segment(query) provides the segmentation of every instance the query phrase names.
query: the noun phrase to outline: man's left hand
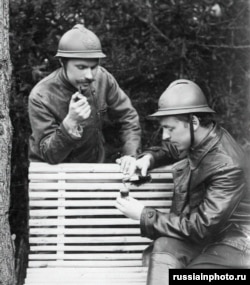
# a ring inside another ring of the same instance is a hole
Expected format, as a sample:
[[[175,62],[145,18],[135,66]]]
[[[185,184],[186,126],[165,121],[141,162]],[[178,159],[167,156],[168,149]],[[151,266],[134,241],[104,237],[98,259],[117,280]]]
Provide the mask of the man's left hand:
[[[119,164],[121,168],[121,173],[122,171],[124,175],[130,177],[135,172],[136,168],[136,158],[133,157],[128,155],[126,155],[119,158],[115,162]]]
[[[118,197],[116,201],[116,208],[117,208],[126,216],[134,220],[140,220],[141,214],[143,210],[144,206],[142,203],[135,199],[129,196],[125,198]]]

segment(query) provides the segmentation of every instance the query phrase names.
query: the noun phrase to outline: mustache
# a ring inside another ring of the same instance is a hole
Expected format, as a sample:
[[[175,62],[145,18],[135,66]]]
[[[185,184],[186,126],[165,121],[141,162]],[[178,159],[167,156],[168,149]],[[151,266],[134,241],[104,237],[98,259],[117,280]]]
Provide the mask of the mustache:
[[[76,80],[76,83],[80,84],[84,84],[88,83],[89,84],[95,80],[93,79],[86,79],[84,80]]]

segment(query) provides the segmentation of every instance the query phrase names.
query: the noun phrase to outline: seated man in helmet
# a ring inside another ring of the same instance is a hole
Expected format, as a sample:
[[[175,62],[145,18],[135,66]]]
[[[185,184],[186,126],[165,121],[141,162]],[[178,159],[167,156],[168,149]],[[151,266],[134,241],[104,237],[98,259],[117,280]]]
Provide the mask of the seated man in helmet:
[[[152,147],[144,152],[130,169],[131,176],[137,169],[144,177],[150,168],[169,164],[173,164],[175,189],[170,213],[163,213],[152,208],[143,206],[139,201],[131,197],[125,198],[117,198],[116,207],[128,217],[140,221],[141,235],[154,240],[149,257],[148,285],[162,285],[168,284],[168,268],[250,268],[250,192],[246,182],[247,174],[243,151],[227,131],[214,122],[213,115],[214,111],[209,107],[202,91],[194,82],[187,80],[175,80],[159,98],[158,111],[150,116],[158,118],[163,131],[162,138],[165,143],[164,147]],[[180,160],[181,154],[185,154],[185,158]]]
[[[99,65],[100,59],[106,57],[102,51],[99,38],[91,31],[81,25],[77,25],[64,34],[60,40],[56,56],[61,63],[61,67],[39,82],[32,90],[29,99],[29,115],[32,132],[29,143],[29,157],[31,161],[40,161],[55,164],[65,162],[80,162],[87,163],[106,162],[106,154],[105,141],[103,133],[104,122],[112,121],[118,124],[120,137],[122,144],[121,161],[124,166],[130,164],[139,151],[141,140],[141,132],[138,115],[127,95],[121,89],[112,75],[105,69]]]

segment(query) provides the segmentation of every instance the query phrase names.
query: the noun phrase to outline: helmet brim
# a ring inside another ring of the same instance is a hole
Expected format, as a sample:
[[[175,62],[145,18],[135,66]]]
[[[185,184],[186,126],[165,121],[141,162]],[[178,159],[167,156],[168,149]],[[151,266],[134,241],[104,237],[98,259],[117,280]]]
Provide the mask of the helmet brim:
[[[61,57],[66,58],[77,58],[85,59],[92,58],[90,59],[97,58],[105,58],[106,56],[105,54],[100,51],[89,51],[85,52],[69,51],[62,51],[58,50],[57,54],[54,56],[57,58]]]
[[[207,106],[203,106],[197,107],[197,106],[193,108],[188,107],[190,108],[174,109],[160,109],[156,112],[148,116],[148,118],[152,118],[168,116],[185,114],[202,113],[217,113],[209,107]]]

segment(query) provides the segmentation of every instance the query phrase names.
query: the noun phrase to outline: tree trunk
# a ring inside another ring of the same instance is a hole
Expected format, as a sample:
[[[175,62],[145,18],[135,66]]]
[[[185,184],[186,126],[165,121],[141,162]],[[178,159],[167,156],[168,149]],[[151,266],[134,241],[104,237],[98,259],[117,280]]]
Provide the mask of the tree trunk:
[[[10,163],[11,151],[12,129],[9,114],[10,79],[11,73],[11,67],[9,51],[9,0],[0,0],[0,285],[15,285],[14,255],[14,248],[10,232],[9,219],[10,193]]]

